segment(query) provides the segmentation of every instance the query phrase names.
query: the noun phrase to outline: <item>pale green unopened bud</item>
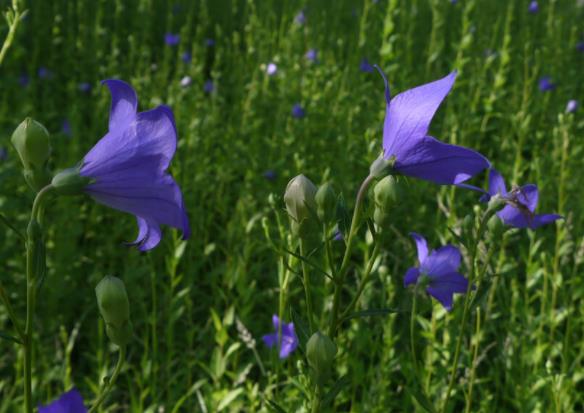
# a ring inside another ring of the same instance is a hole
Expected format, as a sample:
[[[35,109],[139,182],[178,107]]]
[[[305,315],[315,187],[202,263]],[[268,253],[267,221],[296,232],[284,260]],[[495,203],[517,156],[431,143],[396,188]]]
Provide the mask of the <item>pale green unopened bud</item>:
[[[83,193],[86,186],[91,183],[92,179],[80,175],[80,167],[72,167],[64,170],[56,174],[53,178],[51,183],[57,193],[61,195],[75,195]]]
[[[330,338],[320,332],[316,332],[311,336],[306,345],[306,354],[308,363],[313,370],[315,381],[322,386],[327,381],[331,374],[333,364],[337,350],[336,346]]]
[[[335,219],[336,215],[336,208],[337,200],[336,195],[330,183],[326,183],[320,186],[316,194],[315,199],[317,207],[317,213],[320,220],[324,222],[331,222]]]
[[[292,229],[294,233],[302,238],[308,235],[310,227],[316,212],[316,203],[315,198],[317,190],[315,185],[307,178],[303,175],[298,175],[291,180],[288,184],[284,195],[284,199],[287,211],[292,221]]]
[[[374,221],[378,226],[383,227],[389,223],[390,215],[392,207],[400,201],[402,193],[401,185],[394,176],[389,175],[380,180],[374,187],[374,200],[375,204],[374,217]]]
[[[132,337],[132,325],[130,320],[129,307],[129,302],[126,290],[122,280],[113,276],[105,276],[95,288],[96,295],[100,312],[106,324],[106,333],[112,342],[120,346],[126,346]]]
[[[41,124],[30,118],[26,118],[16,129],[13,133],[11,140],[21,159],[25,170],[42,169],[45,165],[49,158],[51,150],[50,145],[49,134],[46,128]]]

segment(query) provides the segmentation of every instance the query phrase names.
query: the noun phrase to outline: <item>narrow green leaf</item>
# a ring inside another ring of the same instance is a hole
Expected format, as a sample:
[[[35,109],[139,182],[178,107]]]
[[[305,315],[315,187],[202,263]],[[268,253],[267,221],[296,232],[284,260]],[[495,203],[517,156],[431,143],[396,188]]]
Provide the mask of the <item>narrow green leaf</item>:
[[[271,400],[267,399],[265,399],[265,401],[270,411],[281,413],[286,413],[286,411],[279,405],[275,402]]]
[[[0,331],[0,338],[6,339],[6,340],[14,342],[18,344],[23,344],[21,340],[9,334],[2,331]]]

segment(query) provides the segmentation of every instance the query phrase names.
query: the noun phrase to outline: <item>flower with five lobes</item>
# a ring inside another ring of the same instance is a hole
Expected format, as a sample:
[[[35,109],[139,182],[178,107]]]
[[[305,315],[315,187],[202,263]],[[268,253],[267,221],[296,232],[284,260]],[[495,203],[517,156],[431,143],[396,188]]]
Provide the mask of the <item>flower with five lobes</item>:
[[[273,315],[272,319],[275,333],[264,335],[262,338],[265,344],[270,348],[277,344],[279,349],[279,355],[280,359],[285,359],[298,347],[298,339],[296,335],[293,323],[282,323],[280,331],[280,320],[277,315]]]
[[[176,150],[177,142],[177,134],[173,113],[169,107],[162,105],[146,112],[137,112],[138,101],[136,93],[131,86],[121,80],[106,80],[102,82],[110,89],[112,97],[108,132],[85,156],[79,166],[61,172],[53,178],[52,184],[58,193],[66,194],[87,193],[100,203],[136,216],[139,229],[139,233],[132,245],[137,245],[142,252],[156,247],[161,239],[161,223],[182,230],[184,240],[190,236],[189,224],[180,188],[167,170]]]
[[[390,163],[394,172],[431,181],[438,184],[457,184],[467,180],[490,166],[489,161],[478,152],[459,146],[444,143],[428,135],[429,126],[432,119],[439,106],[451,89],[455,80],[456,72],[451,73],[442,79],[410,89],[390,99],[390,91],[387,78],[378,66],[375,66],[379,71],[385,83],[386,112],[383,131],[383,158]]]
[[[440,302],[444,308],[448,311],[452,309],[454,293],[467,293],[468,281],[463,275],[458,272],[461,262],[461,255],[459,250],[450,244],[429,252],[426,240],[421,235],[412,232],[410,234],[416,243],[419,263],[419,267],[413,267],[407,270],[404,279],[404,286],[415,285],[420,285],[430,295]]]
[[[68,392],[64,393],[60,398],[45,406],[39,406],[39,413],[86,413],[87,410],[84,405],[82,397],[76,389],[73,389]]]

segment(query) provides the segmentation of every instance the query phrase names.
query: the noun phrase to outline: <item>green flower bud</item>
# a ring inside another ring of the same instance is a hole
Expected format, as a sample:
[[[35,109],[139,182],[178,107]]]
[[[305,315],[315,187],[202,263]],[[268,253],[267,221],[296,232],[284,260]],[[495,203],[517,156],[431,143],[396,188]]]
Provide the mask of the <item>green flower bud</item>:
[[[100,312],[106,324],[106,332],[111,341],[119,346],[125,346],[132,339],[132,325],[130,320],[129,307],[129,302],[126,290],[122,280],[113,276],[105,276],[95,288],[96,295]]]
[[[385,227],[389,223],[391,210],[394,205],[398,203],[401,198],[402,192],[401,185],[394,176],[388,175],[379,181],[374,188],[374,201],[375,205],[374,216],[374,222],[381,227]]]
[[[313,215],[316,211],[316,203],[315,198],[317,190],[314,184],[307,178],[303,175],[298,175],[289,182],[284,195],[284,199],[287,211],[292,221],[292,229],[295,234],[302,238],[306,237],[310,233],[310,228],[314,220]]]
[[[61,195],[75,195],[83,193],[86,186],[92,182],[91,178],[80,176],[80,167],[72,167],[64,170],[56,174],[53,178],[51,183],[57,193]]]
[[[336,346],[330,338],[320,332],[316,332],[311,336],[306,345],[306,354],[308,363],[313,370],[315,381],[322,386],[328,379],[332,371],[332,367],[337,350]]]
[[[318,190],[316,194],[315,199],[317,207],[317,214],[320,220],[324,222],[330,222],[334,220],[336,215],[336,210],[337,198],[335,193],[330,183],[324,183]]]
[[[26,181],[33,190],[38,191],[47,185],[50,180],[50,175],[46,168],[47,163],[51,152],[49,134],[44,126],[30,118],[26,118],[16,129],[13,133],[11,140],[13,145],[17,151],[24,167],[24,177]]]
[[[385,159],[383,153],[370,165],[370,175],[379,178],[386,175],[390,173],[393,166],[395,162],[395,158]]]

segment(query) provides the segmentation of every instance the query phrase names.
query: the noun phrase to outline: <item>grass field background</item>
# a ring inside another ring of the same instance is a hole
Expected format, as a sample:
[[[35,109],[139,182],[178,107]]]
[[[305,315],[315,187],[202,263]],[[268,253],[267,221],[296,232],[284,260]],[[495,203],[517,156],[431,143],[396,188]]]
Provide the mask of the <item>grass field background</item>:
[[[568,99],[584,102],[584,5],[576,0],[539,1],[539,13],[528,13],[528,1],[465,0],[285,1],[27,0],[28,13],[0,70],[0,147],[9,151],[0,164],[0,211],[24,230],[33,195],[22,179],[19,161],[9,139],[14,128],[28,115],[45,124],[52,134],[54,171],[74,165],[106,132],[110,98],[100,79],[121,78],[137,88],[141,111],[162,103],[173,107],[180,141],[171,171],[183,190],[193,236],[185,243],[174,230],[166,230],[161,245],[145,255],[123,245],[137,234],[133,217],[97,204],[86,197],[56,200],[47,211],[49,273],[38,298],[35,399],[43,404],[75,385],[89,402],[97,395],[100,379],[117,359],[98,312],[93,288],[106,273],[123,277],[128,289],[136,337],[129,348],[129,361],[102,412],[269,412],[268,399],[291,411],[306,411],[305,361],[300,350],[283,362],[263,345],[261,336],[271,331],[271,315],[278,312],[278,278],[282,263],[264,233],[281,234],[278,219],[286,224],[282,195],[289,179],[302,172],[318,184],[330,181],[351,206],[358,187],[380,150],[385,108],[381,76],[360,69],[363,58],[385,69],[394,94],[458,70],[457,83],[432,122],[432,136],[481,151],[512,183],[536,183],[541,190],[538,211],[562,213],[566,220],[534,231],[509,231],[491,260],[489,291],[469,319],[461,358],[462,372],[455,385],[449,412],[464,411],[469,399],[469,380],[473,381],[470,412],[575,412],[584,410],[584,222],[580,209],[584,202],[584,109],[565,114]],[[409,231],[424,233],[433,246],[455,241],[447,228],[458,228],[477,203],[477,193],[409,179],[371,282],[360,303],[360,309],[401,308],[406,312],[351,320],[338,340],[337,378],[346,375],[348,383],[335,399],[337,412],[382,412],[423,411],[407,390],[417,387],[412,375],[408,330],[410,294],[401,286],[404,272],[417,259]],[[437,406],[444,397],[460,317],[459,298],[451,314],[428,300],[420,310],[417,345],[424,365],[423,387]],[[0,232],[0,276],[16,304],[16,312],[24,314],[24,248],[17,235],[2,228]],[[20,411],[22,356],[17,345],[1,340],[0,345],[0,413]],[[353,289],[368,247],[364,236],[360,236],[348,285]],[[288,306],[301,314],[305,308],[301,282],[292,278]],[[317,307],[325,313],[331,302],[322,298],[329,287],[320,279]],[[550,75],[556,89],[543,92],[537,85],[541,77]],[[165,33],[180,34],[178,46],[165,45]],[[0,306],[0,330],[11,329],[4,308]],[[296,102],[307,112],[302,119],[291,115]],[[275,76],[265,73],[270,61],[278,65]],[[316,62],[305,57],[309,49],[317,49]],[[306,19],[302,24],[295,18],[303,9]],[[189,86],[180,85],[185,76],[192,78]],[[484,174],[472,182],[484,186]],[[204,89],[210,79],[215,90]]]

